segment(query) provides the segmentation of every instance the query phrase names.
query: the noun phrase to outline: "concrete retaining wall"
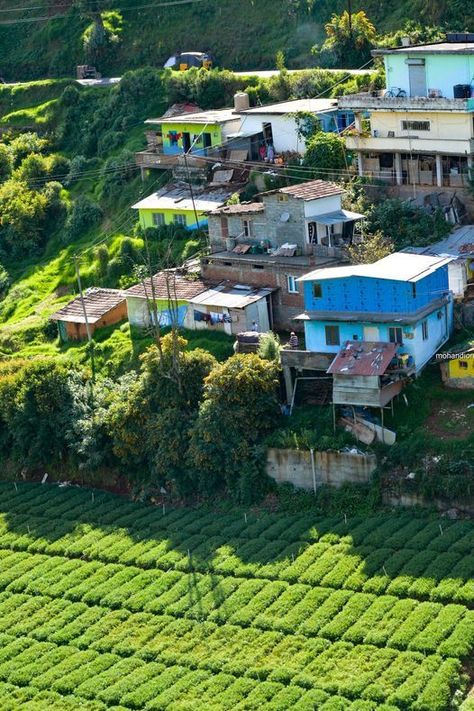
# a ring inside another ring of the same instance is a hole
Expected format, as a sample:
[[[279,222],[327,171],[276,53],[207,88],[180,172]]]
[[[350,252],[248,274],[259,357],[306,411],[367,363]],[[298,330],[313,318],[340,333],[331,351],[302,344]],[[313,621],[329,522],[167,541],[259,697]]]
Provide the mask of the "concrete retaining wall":
[[[314,466],[316,486],[327,484],[339,488],[344,482],[359,483],[367,483],[376,467],[376,457],[372,455],[354,454],[346,452],[323,451],[325,452],[314,451]],[[279,483],[288,482],[299,488],[310,490],[314,489],[313,472],[310,450],[281,449],[269,448],[267,458],[267,474]]]

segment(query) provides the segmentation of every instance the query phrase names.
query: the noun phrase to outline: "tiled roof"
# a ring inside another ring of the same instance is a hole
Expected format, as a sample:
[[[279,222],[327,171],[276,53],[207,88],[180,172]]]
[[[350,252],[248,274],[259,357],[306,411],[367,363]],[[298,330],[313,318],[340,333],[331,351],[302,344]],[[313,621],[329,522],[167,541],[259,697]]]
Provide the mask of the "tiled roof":
[[[222,214],[226,215],[231,214],[241,214],[263,212],[265,208],[264,204],[259,202],[249,202],[245,203],[226,205],[218,208],[210,214]]]
[[[87,315],[87,319],[90,324],[94,324],[110,311],[122,303],[125,298],[124,292],[115,289],[97,288],[94,287],[87,290],[84,295],[84,302]],[[85,323],[84,311],[80,296],[78,296],[51,316],[51,320],[79,323]]]
[[[340,194],[344,193],[344,189],[340,186],[332,182],[321,180],[314,180],[270,191],[264,194],[280,193],[290,195],[296,198],[306,200],[311,200]]]
[[[395,355],[398,347],[396,343],[382,342],[356,341],[347,341],[341,349],[326,372],[332,374],[354,376],[352,375],[363,376],[382,375],[387,369]]]
[[[137,284],[129,288],[125,293],[126,297],[134,297],[138,298],[151,299],[154,290],[154,295],[156,299],[168,299],[170,293],[173,299],[180,300],[187,300],[196,296],[209,288],[209,285],[204,283],[201,279],[188,274],[183,274],[171,270],[157,273],[153,278],[153,292],[150,277],[142,283]]]

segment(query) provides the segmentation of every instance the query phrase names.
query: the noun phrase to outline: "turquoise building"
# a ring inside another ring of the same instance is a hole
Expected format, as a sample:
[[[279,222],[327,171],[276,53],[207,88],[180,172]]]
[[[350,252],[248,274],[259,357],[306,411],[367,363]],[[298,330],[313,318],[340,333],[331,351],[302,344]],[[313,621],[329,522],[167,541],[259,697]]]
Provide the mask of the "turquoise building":
[[[397,354],[410,368],[414,373],[418,373],[450,337],[453,321],[453,298],[449,289],[448,276],[449,259],[431,256],[396,253],[369,265],[354,265],[316,270],[300,278],[304,290],[305,312],[297,318],[304,322],[306,346],[308,351],[327,354],[337,354],[347,341],[361,341],[394,343],[398,346]]]

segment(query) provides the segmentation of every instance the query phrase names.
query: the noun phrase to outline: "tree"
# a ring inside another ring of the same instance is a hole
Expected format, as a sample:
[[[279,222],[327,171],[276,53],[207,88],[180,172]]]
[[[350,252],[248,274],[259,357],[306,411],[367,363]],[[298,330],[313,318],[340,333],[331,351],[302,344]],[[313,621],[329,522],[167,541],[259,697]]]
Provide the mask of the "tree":
[[[327,37],[321,47],[315,46],[312,51],[319,56],[322,63],[328,66],[351,67],[357,68],[370,60],[370,50],[375,45],[376,37],[376,28],[363,10],[356,13],[350,13],[345,11],[340,15],[334,14],[331,19],[325,26]]]
[[[239,501],[248,501],[262,493],[265,487],[264,457],[260,447],[263,436],[270,431],[278,415],[277,391],[279,367],[275,361],[264,360],[255,354],[237,354],[213,369],[205,381],[204,396],[195,425],[192,429],[189,456],[189,463],[196,473],[198,489],[205,495],[225,487]]]
[[[377,203],[370,209],[367,215],[367,228],[370,233],[380,232],[383,237],[393,243],[397,250],[411,245],[424,246],[438,241],[450,233],[452,227],[445,219],[441,210],[437,210],[431,214],[424,209],[409,202],[393,198]]]
[[[312,177],[325,179],[330,179],[332,172],[336,176],[342,171],[347,168],[347,162],[345,144],[343,139],[334,133],[330,133],[318,132],[308,141],[306,152],[303,161],[303,165],[312,168]]]
[[[348,247],[349,257],[352,264],[371,264],[387,256],[395,251],[395,247],[391,239],[385,236],[380,231],[375,233],[365,235],[362,242],[353,244]]]
[[[4,144],[0,144],[0,183],[4,181],[10,177],[12,172],[13,164],[13,158],[12,153],[10,148]]]
[[[45,242],[44,227],[47,205],[47,198],[42,193],[30,190],[25,183],[10,179],[0,185],[0,247],[16,257],[30,254]]]

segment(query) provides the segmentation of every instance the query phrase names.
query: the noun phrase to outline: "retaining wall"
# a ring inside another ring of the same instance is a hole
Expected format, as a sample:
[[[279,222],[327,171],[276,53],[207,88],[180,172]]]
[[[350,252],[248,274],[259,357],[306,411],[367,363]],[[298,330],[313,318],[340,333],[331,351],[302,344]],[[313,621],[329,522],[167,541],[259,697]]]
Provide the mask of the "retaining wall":
[[[339,488],[344,482],[359,483],[367,483],[376,467],[376,459],[375,455],[355,454],[348,452],[326,451],[322,452],[314,451],[314,477],[316,481],[316,486],[326,484]],[[314,490],[313,470],[310,450],[279,449],[269,448],[267,456],[267,474],[279,483],[288,482],[299,488]]]

